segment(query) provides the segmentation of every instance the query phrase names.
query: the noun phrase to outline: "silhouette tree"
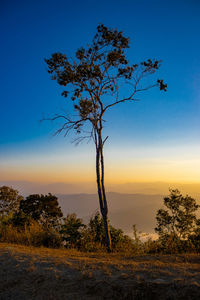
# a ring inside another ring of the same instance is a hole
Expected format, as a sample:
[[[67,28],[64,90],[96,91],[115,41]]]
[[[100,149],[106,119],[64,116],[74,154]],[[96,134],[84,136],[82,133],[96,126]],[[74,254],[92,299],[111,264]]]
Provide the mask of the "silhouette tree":
[[[33,219],[44,225],[52,225],[54,226],[58,224],[60,219],[63,215],[60,207],[58,201],[57,197],[49,193],[48,195],[42,195],[36,194],[30,195],[20,202],[20,208],[19,206],[20,211],[26,215],[30,216]]]
[[[164,198],[164,204],[167,209],[158,209],[156,217],[157,222],[157,226],[155,229],[161,239],[166,239],[166,237],[172,236],[179,239],[184,239],[189,237],[198,227],[198,223],[199,221],[196,216],[196,212],[199,206],[196,202],[196,200],[191,197],[187,195],[185,197],[181,194],[179,190],[175,189],[176,190],[170,190],[170,195]]]
[[[58,84],[67,88],[62,93],[63,97],[71,98],[77,116],[65,114],[55,115],[51,120],[63,119],[63,123],[56,133],[64,132],[66,136],[70,130],[75,130],[80,136],[74,140],[77,143],[87,138],[92,138],[95,144],[96,150],[96,168],[97,184],[100,208],[104,223],[108,251],[111,251],[111,241],[108,222],[108,208],[104,183],[104,163],[103,148],[108,136],[103,136],[104,115],[110,109],[115,106],[129,101],[133,102],[136,101],[136,94],[158,86],[161,90],[166,91],[167,85],[163,83],[163,80],[159,79],[149,85],[147,77],[155,73],[160,67],[160,61],[153,59],[149,59],[140,63],[130,64],[126,56],[125,51],[129,46],[129,38],[125,37],[122,32],[115,29],[110,29],[102,24],[97,27],[97,32],[92,41],[91,45],[86,48],[81,48],[77,50],[74,60],[61,53],[53,53],[50,59],[44,59],[48,66],[48,73],[52,75],[51,79],[56,80]],[[85,134],[84,126],[87,122],[91,125],[91,131]],[[123,89],[123,96],[121,92]]]
[[[10,213],[18,210],[20,202],[23,198],[19,193],[18,191],[10,187],[6,186],[2,186],[1,188],[0,186],[0,215],[7,215]]]

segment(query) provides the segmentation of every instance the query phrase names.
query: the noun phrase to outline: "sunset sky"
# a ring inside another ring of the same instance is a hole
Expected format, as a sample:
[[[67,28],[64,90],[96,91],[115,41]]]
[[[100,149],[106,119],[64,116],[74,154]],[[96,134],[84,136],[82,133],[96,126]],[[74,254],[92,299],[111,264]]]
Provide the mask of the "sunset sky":
[[[105,115],[106,122],[104,132],[110,137],[105,145],[106,183],[153,182],[157,181],[187,183],[200,183],[200,0],[151,1],[119,0],[96,1],[80,0],[46,0],[14,1],[1,1],[0,8],[1,42],[0,52],[1,58],[0,166],[0,183],[11,180],[49,183],[60,182],[73,183],[78,182],[87,184],[95,181],[95,149],[93,143],[84,143],[76,147],[71,142],[74,138],[73,134],[66,137],[53,135],[58,126],[50,122],[39,122],[44,116],[49,117],[67,108],[66,99],[60,95],[62,90],[55,82],[50,80],[44,60],[55,52],[62,52],[72,57],[79,46],[87,46],[95,35],[97,24],[102,23],[109,27],[121,30],[130,38],[130,48],[126,51],[130,62],[135,63],[150,58],[162,59],[162,65],[158,73],[158,78],[162,78],[168,83],[168,90],[165,94],[157,89],[140,95],[140,101],[135,103],[121,104]]]

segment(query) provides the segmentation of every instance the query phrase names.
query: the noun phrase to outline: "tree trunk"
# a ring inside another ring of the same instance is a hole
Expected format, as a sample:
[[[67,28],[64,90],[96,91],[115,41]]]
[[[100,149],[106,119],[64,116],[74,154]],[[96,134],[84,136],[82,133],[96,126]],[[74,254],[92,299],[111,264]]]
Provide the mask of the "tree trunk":
[[[107,249],[108,252],[111,252],[111,239],[109,227],[108,218],[108,210],[106,196],[104,184],[104,169],[103,150],[103,146],[101,142],[100,142],[100,143],[96,149],[96,166],[97,184],[98,192],[100,208],[101,213],[103,218],[105,233],[106,237]],[[100,136],[100,141],[101,141],[101,137]]]

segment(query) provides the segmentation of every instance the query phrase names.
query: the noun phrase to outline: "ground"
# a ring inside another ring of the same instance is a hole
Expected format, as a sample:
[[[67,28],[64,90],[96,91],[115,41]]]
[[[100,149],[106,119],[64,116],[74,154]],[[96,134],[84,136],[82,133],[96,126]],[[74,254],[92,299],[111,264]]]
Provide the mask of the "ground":
[[[176,299],[200,299],[200,255],[170,255],[160,256],[156,255],[148,256],[127,256],[103,253],[99,254],[95,253],[87,254],[71,250],[38,248],[28,247],[10,244],[0,243],[0,300],[14,299],[27,300],[31,299],[38,300],[56,300],[65,299],[69,300],[78,299],[138,299],[136,300],[151,299],[167,300]]]

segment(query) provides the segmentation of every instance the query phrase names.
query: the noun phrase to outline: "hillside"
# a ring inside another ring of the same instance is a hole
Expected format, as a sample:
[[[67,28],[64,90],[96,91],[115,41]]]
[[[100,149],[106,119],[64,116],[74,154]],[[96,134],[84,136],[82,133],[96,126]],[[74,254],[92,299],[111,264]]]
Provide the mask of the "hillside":
[[[89,299],[114,299],[161,300],[178,299],[182,300],[187,299],[194,300],[199,299],[200,291],[200,276],[199,269],[200,259],[199,255],[155,256],[143,256],[123,257],[116,254],[86,254],[70,250],[60,250],[34,248],[0,243],[0,299],[6,300],[10,299],[21,300],[27,300],[31,299],[38,300]]]

